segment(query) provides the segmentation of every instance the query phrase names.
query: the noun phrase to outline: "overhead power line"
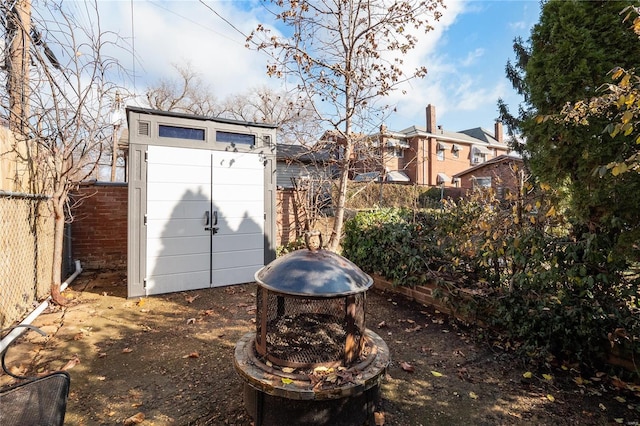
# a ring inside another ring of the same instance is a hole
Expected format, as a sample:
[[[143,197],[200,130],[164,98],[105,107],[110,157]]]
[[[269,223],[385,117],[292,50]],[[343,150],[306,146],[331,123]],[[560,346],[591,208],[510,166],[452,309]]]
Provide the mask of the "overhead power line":
[[[201,3],[210,10],[234,30],[245,38],[249,37],[245,34],[232,23],[227,19],[217,12],[217,11],[207,4],[206,4],[204,0],[200,0],[200,4]]]

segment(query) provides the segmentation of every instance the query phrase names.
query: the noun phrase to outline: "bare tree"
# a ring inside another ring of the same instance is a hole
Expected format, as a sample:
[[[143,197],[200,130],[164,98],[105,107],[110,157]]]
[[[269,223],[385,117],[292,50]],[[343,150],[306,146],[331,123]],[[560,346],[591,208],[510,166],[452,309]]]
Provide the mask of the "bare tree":
[[[269,52],[275,60],[267,66],[267,75],[296,80],[308,99],[313,99],[315,108],[325,125],[333,131],[341,150],[339,162],[339,183],[335,205],[336,216],[328,248],[336,251],[341,238],[348,178],[355,145],[361,141],[372,118],[386,107],[379,105],[379,100],[405,81],[426,75],[426,68],[422,67],[406,72],[402,56],[415,47],[419,41],[418,34],[431,30],[430,19],[439,19],[442,0],[396,0],[382,1],[360,0],[323,0],[315,2],[292,0],[270,0],[270,5],[274,18],[290,28],[292,34],[288,37],[278,35],[262,24],[248,37],[247,46]]]
[[[264,86],[251,88],[239,94],[230,96],[224,101],[224,117],[248,121],[268,123],[278,125],[278,143],[306,145],[310,148],[315,144],[320,129],[318,118],[310,100],[303,95],[299,90],[287,91],[283,89],[276,90]]]
[[[145,94],[148,105],[153,109],[186,113],[190,113],[203,116],[216,117],[220,116],[224,112],[212,90],[208,87],[198,73],[192,68],[191,64],[187,63],[183,65],[175,64],[171,65],[180,77],[178,79],[170,78],[164,78],[158,81],[156,85],[148,88]]]
[[[279,143],[300,144],[310,144],[318,135],[317,118],[309,100],[302,97],[299,91],[275,90],[264,86],[253,87],[220,100],[216,96],[190,64],[182,65],[173,64],[173,68],[178,74],[178,78],[164,78],[147,88],[145,95],[148,107],[159,110],[180,112],[212,117],[221,117],[253,122],[274,124],[278,125],[278,139]]]
[[[101,31],[97,1],[71,3],[75,10],[69,10],[61,0],[43,2],[33,8],[28,0],[21,0],[16,2],[3,2],[0,9],[5,19],[5,39],[10,39],[17,34],[23,41],[20,46],[22,57],[16,68],[15,55],[6,56],[7,65],[1,75],[7,87],[7,93],[1,97],[1,118],[9,122],[16,135],[16,151],[33,169],[32,192],[50,195],[54,224],[54,241],[53,266],[51,274],[51,296],[55,303],[66,304],[60,295],[65,220],[72,220],[69,207],[69,194],[79,183],[91,175],[111,142],[113,128],[110,122],[110,111],[117,90],[125,91],[110,82],[123,75],[118,62],[104,53],[110,49],[117,49],[124,44],[117,34]],[[20,84],[16,83],[15,72],[22,72]],[[18,97],[22,105],[18,109],[15,104]],[[27,69],[22,61],[27,61],[31,66]],[[30,13],[25,15],[25,6]]]

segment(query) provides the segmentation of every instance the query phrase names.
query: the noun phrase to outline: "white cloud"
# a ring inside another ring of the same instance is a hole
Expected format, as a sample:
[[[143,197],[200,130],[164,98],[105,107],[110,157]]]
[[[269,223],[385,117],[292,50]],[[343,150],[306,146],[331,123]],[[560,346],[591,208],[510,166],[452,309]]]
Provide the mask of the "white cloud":
[[[467,67],[475,63],[475,61],[483,56],[484,56],[485,50],[486,49],[480,48],[476,48],[476,49],[470,52],[468,52],[467,56],[461,62],[462,67]]]
[[[512,22],[508,23],[508,27],[512,30],[516,31],[520,31],[528,28],[528,26],[526,22],[522,21],[518,21],[516,22]]]
[[[120,60],[126,68],[135,73],[135,88],[138,94],[161,78],[173,78],[177,76],[171,64],[189,63],[219,98],[238,93],[252,86],[282,84],[266,77],[266,55],[245,48],[245,37],[233,29],[211,10],[198,1],[151,1],[121,2],[102,2],[101,18],[103,27],[119,31],[120,35],[130,40],[135,54],[135,64],[132,53],[123,54]],[[259,23],[255,13],[237,8],[237,2],[209,2],[212,8],[245,34],[250,33]]]
[[[100,1],[102,24],[104,28],[118,32],[120,36],[132,40],[135,51],[136,92],[141,93],[149,85],[161,78],[176,77],[171,63],[189,62],[208,84],[218,98],[240,93],[247,88],[264,85],[281,88],[283,80],[268,78],[264,70],[268,59],[266,54],[244,48],[246,38],[234,30],[229,23],[247,35],[259,24],[269,24],[264,8],[256,1],[217,1],[205,0],[207,4],[230,23],[225,22],[206,6],[196,0],[147,1]],[[421,35],[417,48],[407,54],[403,59],[407,71],[425,65],[429,71],[425,78],[410,81],[402,88],[408,93],[404,96],[401,89],[382,101],[397,106],[397,113],[388,120],[389,128],[396,130],[415,124],[425,126],[425,106],[430,103],[437,106],[438,121],[471,113],[475,107],[493,112],[496,99],[507,92],[506,85],[498,82],[483,87],[471,67],[486,56],[486,50],[474,44],[468,52],[453,50],[447,32],[463,13],[480,13],[486,8],[482,1],[446,1],[440,21],[432,22],[434,29]],[[133,54],[122,54],[121,61],[128,70],[133,70]]]

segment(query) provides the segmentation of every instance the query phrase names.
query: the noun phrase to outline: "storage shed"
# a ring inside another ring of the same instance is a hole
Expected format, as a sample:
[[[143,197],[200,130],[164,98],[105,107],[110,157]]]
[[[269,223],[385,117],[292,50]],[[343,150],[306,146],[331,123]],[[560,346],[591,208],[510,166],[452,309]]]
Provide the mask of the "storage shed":
[[[135,297],[252,282],[255,272],[275,258],[276,234],[275,181],[276,126],[129,107],[127,113],[129,130],[128,211],[128,297]]]

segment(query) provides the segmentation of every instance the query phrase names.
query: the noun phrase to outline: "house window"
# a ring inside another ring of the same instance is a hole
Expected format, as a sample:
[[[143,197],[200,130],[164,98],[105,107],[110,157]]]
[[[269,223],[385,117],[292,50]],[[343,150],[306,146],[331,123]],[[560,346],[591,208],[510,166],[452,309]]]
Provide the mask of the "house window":
[[[398,146],[394,146],[396,147],[387,147],[386,150],[388,156],[395,158],[403,158],[404,156],[404,149]]]
[[[486,160],[486,155],[483,153],[477,151],[473,153],[472,163],[475,164],[480,164],[485,162]]]
[[[165,125],[159,125],[159,136],[167,138],[175,138],[205,141],[205,130],[203,129],[192,128],[175,126]]]
[[[438,149],[436,152],[436,156],[438,161],[444,161],[445,158],[444,149]]]
[[[460,148],[458,145],[454,144],[453,145],[451,148],[451,156],[454,158],[460,158]]]
[[[234,144],[255,145],[255,135],[247,134],[236,133],[221,131],[216,131],[216,141],[218,142]]]
[[[472,180],[474,189],[492,188],[491,187],[491,177],[473,177]]]

